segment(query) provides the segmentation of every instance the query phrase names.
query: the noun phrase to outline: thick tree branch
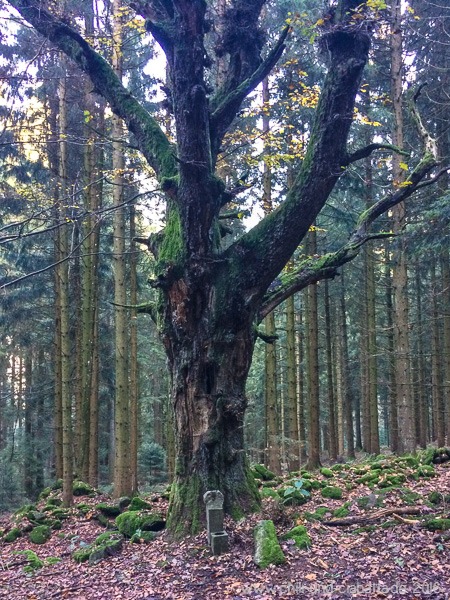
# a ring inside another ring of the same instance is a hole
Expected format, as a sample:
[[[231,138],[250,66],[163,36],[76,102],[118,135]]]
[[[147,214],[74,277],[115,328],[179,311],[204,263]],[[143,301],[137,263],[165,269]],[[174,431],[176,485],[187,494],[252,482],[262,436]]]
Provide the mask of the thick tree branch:
[[[271,71],[281,56],[285,48],[285,41],[289,31],[289,27],[285,27],[282,32],[278,41],[266,58],[254,72],[245,80],[232,90],[227,90],[221,89],[211,101],[212,113],[210,121],[212,144],[213,151],[217,156],[222,139],[235,117],[243,101]]]
[[[172,177],[176,174],[176,165],[172,147],[163,131],[155,120],[123,85],[110,66],[83,38],[74,28],[61,21],[42,7],[39,0],[8,0],[9,4],[18,11],[23,18],[32,25],[35,29],[69,57],[89,76],[97,93],[104,97],[115,114],[124,120],[130,132],[134,134],[138,147],[161,180]]]
[[[175,30],[172,22],[174,14],[174,9],[172,0],[129,0],[127,3],[135,12],[146,20],[146,28],[161,46],[165,52],[169,51],[173,44],[173,34]]]
[[[405,156],[409,156],[409,153],[393,145],[389,144],[373,143],[359,149],[348,155],[345,165],[346,166],[360,160],[370,156],[374,151],[379,150],[388,150]]]
[[[320,280],[334,278],[337,274],[337,269],[355,258],[364,244],[371,240],[388,238],[394,235],[390,232],[369,233],[370,227],[377,218],[398,204],[406,200],[415,192],[426,184],[436,181],[436,176],[424,182],[425,177],[437,164],[435,159],[427,152],[410,176],[396,191],[389,193],[377,202],[360,216],[356,228],[350,236],[348,241],[338,251],[316,258],[309,258],[303,261],[291,272],[279,278],[280,284],[274,289],[266,293],[258,315],[258,323],[277,306],[291,295]],[[442,169],[439,173],[443,173]]]
[[[347,138],[353,118],[354,103],[366,62],[370,45],[370,38],[363,30],[352,31],[348,22],[344,22],[341,28],[334,26],[333,31],[326,35],[325,45],[330,64],[317,109],[306,156],[284,203],[264,219],[226,251],[226,257],[238,263],[242,271],[242,288],[248,290],[248,302],[257,303],[292,255],[325,204],[338,179],[344,171],[347,158]]]

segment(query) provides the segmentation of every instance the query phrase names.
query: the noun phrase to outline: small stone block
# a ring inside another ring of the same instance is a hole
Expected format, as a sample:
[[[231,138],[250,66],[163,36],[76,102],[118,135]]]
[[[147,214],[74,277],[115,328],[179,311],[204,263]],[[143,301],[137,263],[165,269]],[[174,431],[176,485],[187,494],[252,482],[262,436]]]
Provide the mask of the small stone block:
[[[224,516],[222,508],[208,508],[207,513],[207,522],[208,540],[211,544],[211,534],[223,532],[223,518]]]
[[[228,534],[222,530],[221,532],[211,533],[211,548],[213,555],[219,555],[227,552],[229,548],[228,541]]]

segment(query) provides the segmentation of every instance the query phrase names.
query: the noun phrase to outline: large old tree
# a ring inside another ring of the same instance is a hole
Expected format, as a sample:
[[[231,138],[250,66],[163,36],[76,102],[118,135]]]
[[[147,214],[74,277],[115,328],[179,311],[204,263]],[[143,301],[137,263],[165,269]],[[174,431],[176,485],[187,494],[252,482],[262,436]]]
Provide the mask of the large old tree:
[[[248,94],[271,72],[289,41],[289,30],[280,31],[279,42],[265,49],[258,22],[266,0],[228,0],[224,13],[213,11],[213,0],[134,0],[127,3],[146,20],[147,28],[164,51],[168,62],[170,96],[176,127],[176,147],[170,143],[156,120],[124,87],[111,67],[78,32],[76,25],[52,12],[54,3],[37,0],[8,0],[30,25],[70,58],[91,78],[94,88],[126,124],[142,154],[154,170],[168,201],[165,231],[149,239],[149,248],[156,258],[155,285],[159,298],[153,312],[166,350],[171,373],[173,406],[175,415],[177,460],[169,520],[173,531],[194,531],[199,523],[201,493],[210,488],[223,490],[227,511],[234,515],[256,507],[260,499],[249,474],[243,444],[243,425],[246,406],[245,386],[260,321],[275,307],[293,293],[322,278],[334,277],[338,267],[356,256],[361,245],[374,236],[369,229],[376,218],[412,194],[414,190],[434,180],[430,173],[436,166],[432,143],[417,118],[425,149],[407,183],[378,202],[362,215],[354,232],[338,252],[305,260],[287,275],[278,276],[302,240],[348,166],[384,146],[373,144],[350,154],[346,145],[353,117],[354,103],[370,48],[370,32],[373,26],[359,0],[339,0],[330,19],[325,21],[319,45],[327,70],[306,155],[285,198],[277,209],[225,250],[221,247],[220,218],[221,209],[235,197],[236,190],[229,190],[214,171],[223,140]],[[221,60],[220,88],[211,90],[210,67],[213,60]],[[215,35],[214,45],[207,37]],[[269,285],[277,278],[277,286]]]

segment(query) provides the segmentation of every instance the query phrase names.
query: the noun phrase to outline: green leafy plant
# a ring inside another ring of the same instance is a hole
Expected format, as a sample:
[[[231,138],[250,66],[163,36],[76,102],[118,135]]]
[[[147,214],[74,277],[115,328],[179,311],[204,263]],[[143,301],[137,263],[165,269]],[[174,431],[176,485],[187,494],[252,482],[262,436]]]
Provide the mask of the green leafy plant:
[[[297,479],[292,482],[293,485],[287,487],[284,491],[283,499],[283,503],[285,504],[292,500],[296,494],[300,494],[306,498],[310,496],[310,492],[305,489],[303,489],[304,483],[303,479]]]

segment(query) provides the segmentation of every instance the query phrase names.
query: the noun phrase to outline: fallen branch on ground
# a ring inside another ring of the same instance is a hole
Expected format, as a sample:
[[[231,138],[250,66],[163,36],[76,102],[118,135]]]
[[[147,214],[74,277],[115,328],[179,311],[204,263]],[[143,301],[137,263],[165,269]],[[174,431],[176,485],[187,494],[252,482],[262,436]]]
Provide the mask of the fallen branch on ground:
[[[324,525],[331,526],[346,526],[356,524],[370,524],[392,515],[396,516],[406,514],[421,514],[424,508],[414,507],[404,507],[402,508],[397,508],[383,509],[375,512],[369,515],[361,515],[339,519],[332,520],[323,522]]]

